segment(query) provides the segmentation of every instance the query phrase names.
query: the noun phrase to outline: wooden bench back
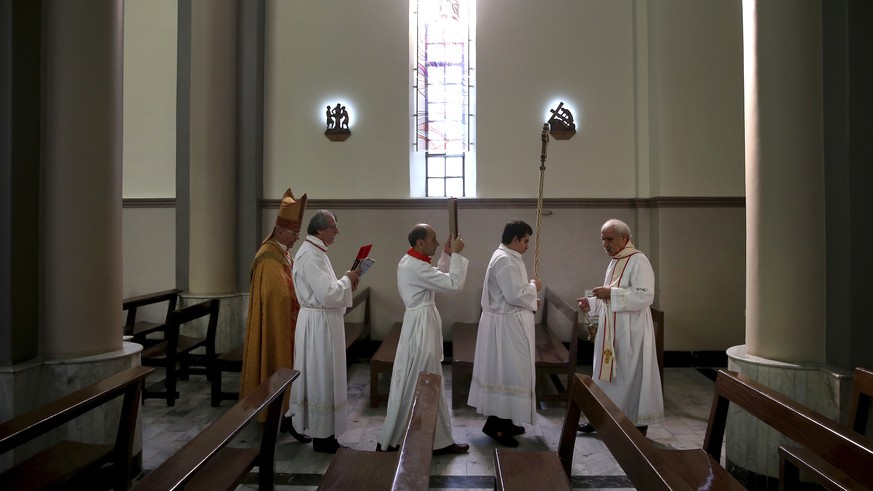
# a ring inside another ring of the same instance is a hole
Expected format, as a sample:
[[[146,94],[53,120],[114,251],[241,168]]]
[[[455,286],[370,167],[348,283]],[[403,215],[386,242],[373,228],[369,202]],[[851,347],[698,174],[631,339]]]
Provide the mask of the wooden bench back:
[[[319,490],[345,490],[349,489],[364,490],[428,490],[439,399],[441,395],[442,379],[440,375],[421,371],[418,377],[406,431],[398,452],[379,452],[342,448],[334,455],[318,486]]]
[[[123,310],[127,312],[125,327],[125,332],[133,328],[136,321],[137,308],[148,305],[164,302],[168,302],[167,314],[165,320],[168,321],[169,314],[175,310],[178,296],[183,291],[179,289],[172,289],[163,291],[151,293],[127,298],[123,300]]]
[[[401,443],[399,461],[392,486],[392,490],[428,489],[432,454],[438,410],[438,403],[441,393],[442,377],[437,374],[426,372],[421,372],[418,377],[410,416],[403,442]]]
[[[365,338],[369,336],[371,327],[371,305],[370,298],[371,290],[369,286],[354,294],[352,306],[346,310],[344,323],[345,333],[345,347],[347,351],[357,341]],[[360,321],[355,321],[359,314],[354,312],[362,304],[363,313]],[[354,320],[347,320],[350,318]]]
[[[121,482],[129,485],[134,430],[140,407],[140,396],[146,376],[153,372],[152,368],[138,366],[123,371],[64,396],[46,405],[31,410],[0,424],[0,454],[8,452],[21,445],[83,414],[118,397],[123,395],[122,409],[113,454],[113,464],[117,469],[113,474],[115,483]]]
[[[267,407],[268,415],[261,439],[259,457],[257,463],[259,467],[259,476],[268,480],[271,487],[274,471],[275,451],[282,414],[282,396],[290,388],[291,384],[299,375],[298,371],[287,368],[280,368],[246,397],[235,404],[217,420],[199,434],[157,468],[145,476],[134,488],[144,490],[156,490],[165,491],[185,488],[186,484],[197,476],[198,472],[213,458],[263,409]],[[229,488],[234,483],[227,483]]]
[[[557,394],[550,394],[540,388],[537,389],[537,402],[548,401],[566,403],[569,397],[569,387],[577,367],[579,324],[579,311],[568,304],[550,289],[546,288],[543,295],[543,302],[540,309],[542,311],[540,323],[535,326],[535,348],[536,368],[539,374],[547,375],[551,379],[557,390]],[[570,324],[570,332],[569,347],[565,347],[560,338],[556,335],[554,319],[551,314],[554,310]],[[566,377],[563,381],[558,377]]]
[[[576,374],[571,391],[571,408],[575,408],[574,413],[580,410],[597,430],[597,434],[608,448],[636,488],[650,490],[691,489],[688,483],[675,471],[671,465],[600,388],[595,383],[588,375]],[[563,433],[559,454],[569,477],[569,469],[572,462],[572,448],[565,448],[575,442],[564,442]],[[574,437],[579,416],[574,416],[568,428],[566,418],[564,430]]]
[[[717,460],[719,460],[726,424],[729,406],[732,402],[786,437],[803,446],[813,449],[826,461],[840,468],[850,476],[868,486],[873,486],[873,472],[869,472],[873,464],[873,440],[859,434],[742,374],[720,370],[716,380],[712,406],[704,442],[704,449]]]
[[[170,313],[167,324],[168,328],[167,340],[170,346],[167,350],[175,351],[176,346],[172,343],[178,342],[178,337],[181,326],[188,323],[204,317],[208,317],[206,335],[206,343],[207,355],[210,359],[214,357],[215,349],[215,342],[220,304],[220,299],[214,298],[180,309],[176,310]],[[170,340],[171,336],[175,338],[175,341]]]
[[[549,315],[550,307],[555,308],[566,320],[571,325],[570,350],[570,358],[574,361],[576,358],[579,329],[579,311],[565,301],[550,289],[547,286],[544,290],[542,309],[541,324],[549,326]]]
[[[849,427],[861,434],[865,436],[868,424],[870,408],[873,403],[873,370],[861,367],[857,367],[855,371],[853,385],[853,393],[849,413]]]

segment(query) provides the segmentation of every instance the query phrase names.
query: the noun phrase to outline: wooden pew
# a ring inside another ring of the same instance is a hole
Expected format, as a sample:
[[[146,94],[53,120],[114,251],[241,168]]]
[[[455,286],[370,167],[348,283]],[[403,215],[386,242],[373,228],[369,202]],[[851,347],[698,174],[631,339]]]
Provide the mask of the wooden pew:
[[[347,309],[345,316],[347,317],[362,304],[364,310],[362,320],[358,322],[345,321],[344,325],[345,331],[345,336],[346,350],[348,354],[352,345],[358,341],[363,341],[369,337],[371,325],[370,287],[367,287],[356,293],[353,299],[353,305]]]
[[[813,448],[782,445],[778,450],[780,461],[780,489],[794,489],[799,486],[800,468],[826,489],[837,490],[850,490],[861,489],[866,487],[847,474],[840,468],[830,463]],[[873,371],[858,366],[855,371],[853,383],[853,391],[849,413],[848,428],[862,435],[866,434],[870,406],[873,399]]]
[[[345,490],[349,489],[364,490],[425,490],[429,488],[430,472],[438,407],[438,401],[441,396],[442,376],[422,371],[418,378],[409,422],[398,452],[383,452],[363,451],[346,448],[340,448],[333,458],[319,485],[318,490]]]
[[[558,394],[545,394],[541,385],[537,383],[537,403],[548,401],[566,403],[569,398],[569,388],[577,367],[578,335],[579,331],[579,311],[563,300],[549,288],[545,288],[543,297],[541,322],[536,325],[535,347],[536,369],[538,373],[549,377],[558,391]],[[555,334],[549,323],[550,307],[557,310],[571,326],[570,345],[568,350]],[[560,376],[566,376],[566,386],[560,381]]]
[[[638,489],[652,490],[695,489],[721,489],[738,490],[745,489],[713,458],[701,449],[682,450],[656,448],[614,404],[588,375],[576,374],[572,383],[570,400],[564,422],[557,452],[542,452],[520,451],[498,448],[494,452],[496,490],[571,489],[570,476],[579,419],[583,412],[633,484]]]
[[[211,378],[211,405],[215,407],[219,406],[222,400],[239,400],[240,390],[230,391],[224,391],[222,387],[222,373],[229,372],[241,373],[244,353],[244,345],[240,344],[225,352],[217,354],[211,366],[212,373]]]
[[[141,354],[141,363],[146,366],[163,367],[165,371],[165,378],[161,381],[146,387],[143,392],[143,398],[165,398],[168,406],[173,406],[179,395],[176,389],[177,378],[186,379],[190,371],[190,352],[202,347],[207,351],[204,360],[206,365],[205,372],[208,376],[211,365],[215,358],[215,340],[219,311],[220,299],[214,298],[171,312],[165,330],[165,340],[144,349]],[[205,338],[181,335],[180,330],[182,325],[205,317],[209,320]]]
[[[239,391],[223,391],[222,386],[222,373],[227,372],[241,373],[245,345],[241,344],[225,352],[217,354],[211,367],[212,373],[209,377],[211,381],[211,405],[216,408],[224,400],[239,400]],[[364,304],[364,310],[362,322],[345,322],[345,333],[347,354],[354,343],[369,338],[371,325],[370,308],[370,286],[354,295],[352,308],[347,309],[346,316],[353,311],[360,305]]]
[[[537,402],[549,401],[566,402],[568,397],[568,388],[576,369],[579,329],[578,310],[566,303],[547,287],[544,293],[541,322],[535,326],[535,365],[539,375],[548,376],[558,390],[557,394],[549,395],[544,393],[538,385]],[[452,408],[459,408],[466,405],[472,375],[478,323],[453,323],[452,356]],[[549,315],[550,307],[556,309],[570,323],[572,331],[569,350],[559,339],[549,325]],[[566,375],[566,387],[558,376]]]
[[[123,334],[133,336],[134,341],[145,346],[152,344],[157,341],[147,339],[147,335],[154,332],[162,331],[169,319],[169,314],[176,309],[177,299],[182,290],[178,289],[166,290],[127,298],[123,300],[123,310],[127,312],[126,321],[123,330]],[[140,307],[166,302],[167,306],[164,323],[160,323],[138,320],[136,318],[139,306]]]
[[[720,369],[716,380],[712,407],[704,442],[704,449],[719,461],[725,429],[729,405],[734,404],[780,433],[808,450],[799,449],[802,458],[809,458],[823,473],[832,471],[819,465],[823,462],[840,471],[838,477],[844,476],[868,488],[873,487],[873,440],[857,433],[744,375]]]
[[[165,491],[181,489],[189,490],[234,490],[254,467],[258,467],[259,490],[274,489],[275,453],[282,412],[283,395],[299,375],[298,371],[282,367],[246,397],[235,404],[217,420],[190,441],[161,465],[133,486],[135,490]],[[227,446],[229,442],[257,416],[265,407],[267,411],[267,419],[263,427],[259,448],[239,448]]]
[[[390,380],[402,326],[402,322],[396,322],[389,333],[383,340],[376,352],[370,360],[370,407],[375,408],[388,399],[388,393],[381,393],[379,390],[379,382],[380,374],[385,374]]]
[[[473,368],[478,328],[478,323],[472,323],[454,322],[452,328],[452,408],[456,409],[466,406],[468,400]]]
[[[122,397],[120,416],[114,444],[97,444],[64,440],[58,441],[0,474],[0,490],[20,490],[66,487],[73,489],[103,489],[110,487],[119,490],[129,489],[131,479],[133,440],[140,407],[140,397],[145,378],[154,369],[143,367],[134,367],[118,373],[98,382],[71,393],[55,401],[27,412],[0,424],[0,453],[6,453],[106,403]]]

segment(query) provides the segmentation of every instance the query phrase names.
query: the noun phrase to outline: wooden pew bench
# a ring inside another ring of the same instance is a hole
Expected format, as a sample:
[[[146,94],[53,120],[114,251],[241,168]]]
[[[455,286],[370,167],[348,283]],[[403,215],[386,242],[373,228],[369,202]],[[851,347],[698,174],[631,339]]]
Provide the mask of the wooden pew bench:
[[[145,378],[154,369],[143,367],[134,367],[118,373],[98,382],[71,393],[55,401],[27,412],[0,424],[0,454],[11,451],[25,443],[45,435],[50,431],[104,404],[122,397],[121,410],[114,444],[98,444],[64,440],[56,441],[43,450],[11,467],[0,475],[0,490],[12,490],[45,489],[63,487],[71,489],[127,489],[130,484],[132,469],[132,453],[135,430],[140,408],[140,397]]]
[[[123,330],[124,335],[133,336],[134,341],[145,346],[157,342],[146,337],[149,334],[163,330],[169,319],[169,314],[176,309],[178,296],[183,291],[179,289],[168,290],[141,295],[127,298],[123,300],[123,310],[127,312],[126,321]],[[158,323],[147,321],[137,320],[138,308],[157,304],[167,302],[166,312],[163,323]]]
[[[390,380],[402,326],[402,322],[398,322],[393,325],[391,330],[383,340],[376,352],[370,360],[370,407],[375,408],[388,399],[388,393],[383,393],[379,391],[379,387],[380,375],[385,375]]]
[[[190,441],[161,465],[134,485],[134,489],[164,491],[180,489],[191,490],[234,490],[254,467],[258,467],[259,490],[274,489],[275,454],[282,413],[283,395],[299,375],[298,371],[282,367],[246,397],[235,404],[217,420]],[[262,430],[259,448],[240,448],[228,446],[232,439],[252,421],[256,424],[256,415],[266,408],[267,418]]]
[[[233,391],[225,391],[222,387],[222,374],[226,372],[241,373],[244,353],[244,343],[222,353],[217,354],[211,367],[213,373],[209,376],[211,383],[211,405],[216,408],[224,400],[231,400],[235,401],[239,399],[239,390]],[[353,312],[359,305],[363,304],[363,316],[361,322],[345,322],[346,351],[348,355],[351,351],[351,347],[358,341],[362,342],[369,338],[371,325],[370,306],[370,286],[354,295],[352,308],[347,309],[346,316]]]
[[[820,456],[817,451],[811,448],[783,445],[778,448],[780,460],[780,489],[795,489],[799,484],[801,470],[827,489],[836,490],[852,490],[861,489],[866,487],[838,467],[833,465]],[[854,374],[852,397],[849,412],[848,428],[862,435],[866,435],[870,406],[873,399],[873,371],[861,367],[857,367]]]
[[[215,343],[220,304],[220,299],[214,298],[170,312],[165,329],[165,340],[144,348],[141,354],[141,364],[147,366],[160,367],[164,368],[164,379],[146,386],[143,391],[143,398],[164,398],[168,406],[174,406],[176,399],[180,397],[177,391],[177,379],[187,380],[189,374],[193,373],[211,376],[210,370],[215,357]],[[207,321],[206,338],[181,335],[181,326],[203,319]],[[192,351],[205,348],[206,354],[202,359],[205,369],[191,367]]]
[[[873,440],[862,435],[753,380],[748,376],[720,369],[716,380],[712,407],[704,442],[704,449],[719,461],[729,407],[732,403],[802,447],[793,452],[781,451],[784,463],[786,458],[790,461],[797,455],[797,462],[807,460],[822,482],[831,478],[837,481],[845,480],[867,488],[873,488]],[[786,485],[786,481],[780,480],[780,486]]]
[[[571,489],[570,475],[580,413],[584,413],[590,422],[597,430],[597,435],[604,443],[637,489],[654,490],[687,489],[720,489],[739,490],[746,489],[702,449],[678,450],[657,448],[639,432],[634,425],[587,375],[576,374],[571,385],[571,393],[557,452],[542,452],[520,451],[498,448],[494,452],[496,490]]]
[[[576,369],[579,329],[578,310],[565,302],[547,287],[543,297],[541,322],[535,326],[535,364],[539,381],[542,375],[549,377],[557,390],[557,394],[547,394],[537,383],[537,404],[545,401],[566,402],[568,397],[568,388]],[[452,408],[459,408],[465,405],[468,397],[472,375],[478,323],[453,323],[452,356]],[[571,326],[571,337],[569,349],[563,344],[549,325],[549,316],[550,308],[556,309]],[[560,376],[566,376],[566,384],[561,380]]]
[[[320,490],[346,490],[350,489],[363,490],[427,490],[429,486],[431,464],[439,397],[441,397],[442,376],[422,371],[418,376],[409,422],[398,452],[377,452],[340,448],[332,460],[319,485]]]

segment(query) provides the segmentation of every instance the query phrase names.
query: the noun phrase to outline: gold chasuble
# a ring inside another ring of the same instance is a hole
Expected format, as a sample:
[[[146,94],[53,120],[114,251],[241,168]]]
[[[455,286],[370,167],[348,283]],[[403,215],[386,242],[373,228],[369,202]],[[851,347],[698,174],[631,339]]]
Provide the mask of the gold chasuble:
[[[615,314],[612,310],[611,305],[609,300],[605,300],[603,316],[605,317],[604,329],[601,346],[597,348],[601,357],[600,370],[598,371],[597,378],[605,381],[612,381],[615,371],[615,366],[616,354],[614,345],[615,335]],[[630,257],[640,252],[639,250],[635,249],[632,243],[628,242],[626,247],[613,256],[612,270],[609,284],[607,285],[611,288],[619,287],[623,275],[627,266]]]
[[[276,241],[269,240],[262,245],[255,258],[251,274],[252,284],[251,288],[242,372],[240,386],[241,398],[246,396],[278,369],[282,367],[293,368],[294,339],[297,316],[300,308],[293,287],[291,276],[292,259]],[[283,405],[283,414],[287,409],[290,390],[286,393]],[[263,415],[258,419],[263,421]]]
[[[282,229],[295,233],[298,237],[307,200],[306,193],[296,201],[289,187],[281,200],[279,213],[273,233],[263,242],[253,261],[250,274],[251,285],[240,387],[241,400],[281,367],[293,368],[294,341],[297,319],[300,308],[294,289],[292,279],[293,257],[286,246],[293,245],[294,239],[284,245],[278,240],[288,241],[283,238],[277,239],[276,231]],[[287,410],[291,390],[287,390],[283,403],[283,415]],[[264,423],[267,414],[263,410],[258,419]]]

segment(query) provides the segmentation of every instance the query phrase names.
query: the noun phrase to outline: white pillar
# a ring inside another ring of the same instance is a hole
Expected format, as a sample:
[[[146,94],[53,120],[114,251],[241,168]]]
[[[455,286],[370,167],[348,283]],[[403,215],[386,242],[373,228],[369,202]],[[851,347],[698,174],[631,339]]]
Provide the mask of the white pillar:
[[[825,361],[825,249],[823,111],[821,5],[819,1],[769,0],[744,0],[745,120],[747,233],[746,318],[746,339],[748,354],[779,361],[816,363]]]

